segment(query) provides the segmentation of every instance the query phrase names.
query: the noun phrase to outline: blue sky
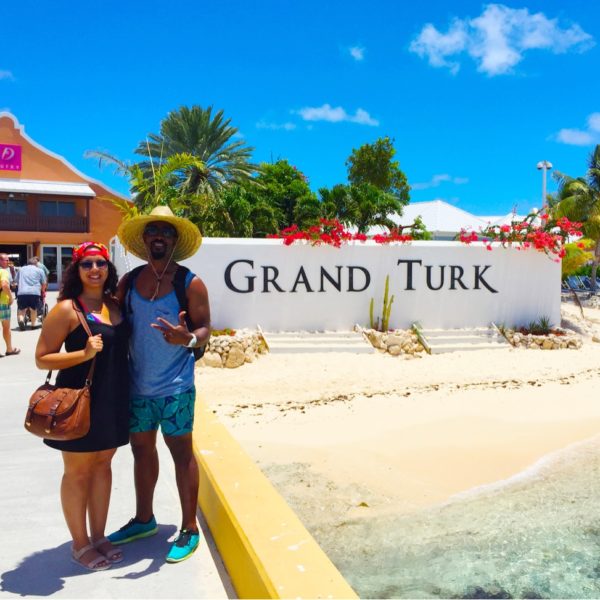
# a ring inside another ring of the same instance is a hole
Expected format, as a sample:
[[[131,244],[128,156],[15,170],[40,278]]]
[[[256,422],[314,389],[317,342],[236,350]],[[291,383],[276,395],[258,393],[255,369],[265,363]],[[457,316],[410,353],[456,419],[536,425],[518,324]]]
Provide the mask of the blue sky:
[[[124,159],[134,159],[133,149],[149,133],[158,131],[161,119],[179,106],[196,104],[222,109],[254,151],[255,162],[285,158],[304,172],[314,190],[346,181],[345,161],[354,148],[387,135],[394,138],[400,165],[412,186],[411,201],[442,199],[479,215],[506,214],[516,205],[520,214],[541,203],[541,173],[535,169],[538,161],[550,160],[557,169],[572,175],[584,174],[587,156],[600,139],[600,3],[588,0],[503,2],[495,5],[472,1],[320,1],[256,0],[156,2],[152,0],[105,1],[22,0],[4,3],[0,16],[0,109],[12,112],[35,141],[60,154],[87,174],[126,194],[127,182],[82,156],[87,149],[102,149]]]

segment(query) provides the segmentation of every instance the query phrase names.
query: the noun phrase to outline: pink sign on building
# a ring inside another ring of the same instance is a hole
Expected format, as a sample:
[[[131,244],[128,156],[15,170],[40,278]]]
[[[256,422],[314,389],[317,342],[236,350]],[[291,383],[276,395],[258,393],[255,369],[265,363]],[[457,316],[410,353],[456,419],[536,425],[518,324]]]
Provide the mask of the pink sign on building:
[[[17,171],[21,171],[21,163],[22,149],[20,145],[0,144],[0,170]]]

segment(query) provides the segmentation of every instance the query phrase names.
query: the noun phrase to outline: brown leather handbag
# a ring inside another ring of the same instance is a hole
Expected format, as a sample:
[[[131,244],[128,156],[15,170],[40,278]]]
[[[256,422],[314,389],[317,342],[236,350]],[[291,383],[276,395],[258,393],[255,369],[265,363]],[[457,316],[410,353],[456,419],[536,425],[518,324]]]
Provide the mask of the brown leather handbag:
[[[50,383],[52,371],[48,372],[45,383],[34,391],[30,398],[25,420],[25,428],[34,435],[50,440],[67,441],[84,437],[90,430],[90,420],[91,384],[95,367],[96,357],[93,358],[83,388],[77,389],[58,387]],[[73,307],[86,333],[91,337],[92,334],[79,308],[73,302]]]

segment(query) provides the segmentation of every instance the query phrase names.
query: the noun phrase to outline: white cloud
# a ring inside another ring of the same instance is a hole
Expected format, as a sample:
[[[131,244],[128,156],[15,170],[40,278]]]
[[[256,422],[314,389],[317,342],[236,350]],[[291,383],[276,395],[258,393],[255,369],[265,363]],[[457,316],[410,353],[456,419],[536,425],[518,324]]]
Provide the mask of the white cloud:
[[[359,107],[353,115],[348,114],[343,107],[333,107],[327,103],[319,107],[309,107],[301,108],[298,112],[304,121],[325,121],[334,123],[343,122],[350,122],[364,125],[375,126],[379,126],[379,121],[371,117],[368,112]]]
[[[561,129],[556,136],[558,141],[565,144],[584,146],[592,144],[595,138],[589,132],[575,129]]]
[[[361,61],[364,60],[365,51],[365,47],[355,46],[354,47],[350,47],[348,51],[352,57],[353,58],[357,61]]]
[[[351,122],[361,124],[372,126],[379,126],[379,121],[371,117],[368,112],[360,108],[358,108],[354,116],[350,116],[348,120]]]
[[[438,187],[441,183],[445,182],[449,182],[458,185],[460,185],[468,183],[468,178],[460,177],[453,177],[448,174],[435,174],[430,181],[426,182],[411,184],[411,188],[415,190],[430,189],[428,188]]]
[[[548,50],[556,54],[570,51],[586,51],[596,43],[577,23],[565,28],[560,26],[557,19],[550,19],[542,13],[531,13],[526,9],[514,9],[501,4],[488,4],[478,18],[452,19],[446,33],[442,33],[431,23],[426,24],[418,35],[411,43],[409,50],[428,60],[431,66],[448,68],[455,75],[460,68],[459,55],[465,53],[477,62],[477,70],[491,76],[510,73],[523,58],[526,51],[534,49]]]
[[[278,123],[268,122],[262,120],[256,123],[256,129],[282,130],[289,131],[296,129],[296,124],[289,122],[282,123]]]
[[[446,57],[462,52],[467,44],[467,32],[464,23],[456,19],[450,27],[447,34],[442,34],[431,24],[427,24],[416,39],[412,41],[409,49],[421,57],[426,56],[433,67],[448,67],[454,75],[458,71],[460,67],[459,63],[446,60]]]
[[[5,70],[0,70],[0,80],[14,80],[14,77],[11,71]]]
[[[589,130],[596,132],[600,132],[600,113],[592,113],[588,118],[588,126]]]
[[[585,146],[600,142],[600,113],[591,113],[587,119],[587,129],[579,129],[563,128],[555,136],[556,141],[566,144],[571,145]]]

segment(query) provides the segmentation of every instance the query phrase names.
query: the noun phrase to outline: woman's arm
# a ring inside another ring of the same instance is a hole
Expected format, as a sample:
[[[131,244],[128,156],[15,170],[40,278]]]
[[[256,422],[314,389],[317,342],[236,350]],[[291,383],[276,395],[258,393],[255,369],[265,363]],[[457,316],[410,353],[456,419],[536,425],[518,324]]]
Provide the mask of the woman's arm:
[[[48,370],[57,370],[72,367],[87,361],[94,357],[97,352],[102,350],[102,340],[100,335],[89,337],[85,349],[69,352],[59,352],[69,333],[76,328],[79,321],[75,313],[70,300],[63,300],[52,309],[44,320],[41,333],[37,344],[35,356],[37,368]]]

